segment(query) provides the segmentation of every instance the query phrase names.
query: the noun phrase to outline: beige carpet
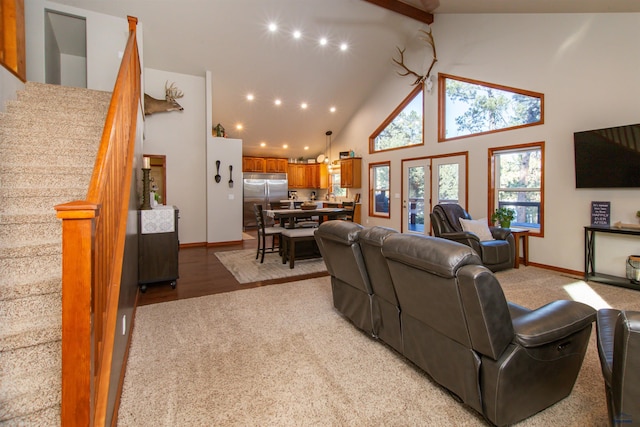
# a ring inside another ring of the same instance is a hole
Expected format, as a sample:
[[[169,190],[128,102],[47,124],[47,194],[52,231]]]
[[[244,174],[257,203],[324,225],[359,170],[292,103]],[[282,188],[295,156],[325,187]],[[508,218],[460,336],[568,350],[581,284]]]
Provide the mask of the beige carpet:
[[[254,240],[255,238],[255,237],[247,233],[243,232],[242,235],[242,239],[245,240]]]
[[[326,272],[326,267],[322,258],[309,259],[305,260],[296,260],[293,269],[289,268],[289,264],[282,264],[281,257],[276,253],[269,253],[265,254],[264,263],[260,264],[260,258],[256,259],[256,250],[252,249],[247,249],[243,250],[215,252],[215,255],[221,262],[225,266],[241,284],[273,279],[296,276],[314,273]]]
[[[118,420],[118,426],[290,426],[323,425],[336,426],[413,425],[436,426],[482,426],[486,424],[478,414],[460,404],[411,364],[389,348],[361,333],[335,311],[332,305],[329,276],[313,279],[140,307],[137,312]],[[568,289],[590,299],[594,305],[603,304],[598,296],[612,306],[640,310],[640,294],[636,291],[583,282],[533,267],[524,267],[498,274],[508,299],[532,308],[555,299],[569,298]],[[594,339],[595,328],[584,364],[572,395],[554,406],[518,424],[522,426],[607,426],[603,384]]]

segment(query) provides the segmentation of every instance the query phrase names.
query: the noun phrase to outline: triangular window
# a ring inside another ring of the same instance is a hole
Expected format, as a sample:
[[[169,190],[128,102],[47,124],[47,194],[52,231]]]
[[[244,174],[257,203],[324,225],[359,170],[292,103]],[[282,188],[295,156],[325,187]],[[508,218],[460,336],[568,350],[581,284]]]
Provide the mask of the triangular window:
[[[544,94],[490,83],[443,74],[439,74],[438,80],[439,86],[439,112],[438,141],[443,141],[543,124],[544,120]]]
[[[414,89],[370,137],[369,142],[369,152],[371,153],[425,144],[423,143],[423,114],[424,104],[422,83]]]

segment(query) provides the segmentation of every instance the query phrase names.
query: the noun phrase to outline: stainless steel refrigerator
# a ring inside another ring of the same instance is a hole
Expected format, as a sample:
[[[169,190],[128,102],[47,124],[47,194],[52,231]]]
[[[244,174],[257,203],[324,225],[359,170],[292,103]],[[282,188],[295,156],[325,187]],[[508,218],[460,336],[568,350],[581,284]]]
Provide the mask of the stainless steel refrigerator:
[[[286,173],[276,173],[272,174],[266,173],[244,173],[243,178],[243,225],[245,229],[257,226],[253,206],[255,204],[261,204],[264,209],[270,209],[270,202],[275,202],[288,199],[288,182]]]

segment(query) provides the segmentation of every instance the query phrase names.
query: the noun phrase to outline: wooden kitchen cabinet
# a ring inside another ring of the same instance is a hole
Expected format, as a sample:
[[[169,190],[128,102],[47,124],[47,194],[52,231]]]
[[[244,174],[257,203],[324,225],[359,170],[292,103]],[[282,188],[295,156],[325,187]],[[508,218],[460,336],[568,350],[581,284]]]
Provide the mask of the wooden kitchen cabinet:
[[[305,188],[306,184],[306,169],[304,164],[288,164],[288,182],[289,188]]]
[[[265,158],[265,171],[268,173],[288,173],[288,160],[281,158]]]
[[[319,171],[318,164],[311,164],[306,166],[305,171],[305,188],[318,188],[319,178]]]
[[[242,162],[243,166],[242,168],[243,172],[266,172],[266,163],[264,158],[256,157],[244,157]]]
[[[361,188],[362,170],[362,159],[354,157],[352,158],[344,159],[340,160],[340,178],[341,184],[339,185],[343,188]]]
[[[292,163],[288,165],[288,180],[289,188],[301,188],[324,189],[328,188],[329,179],[328,174],[327,165],[314,163],[315,164],[296,164]]]

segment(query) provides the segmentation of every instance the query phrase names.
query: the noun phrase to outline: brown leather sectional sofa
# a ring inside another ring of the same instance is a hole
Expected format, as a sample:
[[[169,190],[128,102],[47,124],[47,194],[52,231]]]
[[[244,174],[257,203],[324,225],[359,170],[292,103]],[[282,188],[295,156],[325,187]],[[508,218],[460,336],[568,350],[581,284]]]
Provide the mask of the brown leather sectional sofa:
[[[640,312],[634,311],[625,311],[614,309],[599,309],[597,316],[597,342],[607,401],[609,420],[611,426],[640,426],[640,360],[638,356],[640,352]]]
[[[552,405],[570,394],[582,364],[596,312],[593,308],[575,301],[556,301],[534,310],[508,302],[497,279],[470,247],[446,239],[401,234],[388,228],[376,227],[365,228],[356,223],[341,221],[327,221],[317,229],[315,236],[331,277],[334,307],[358,327],[387,344],[417,365],[464,403],[480,413],[490,422],[499,426],[516,423]]]

